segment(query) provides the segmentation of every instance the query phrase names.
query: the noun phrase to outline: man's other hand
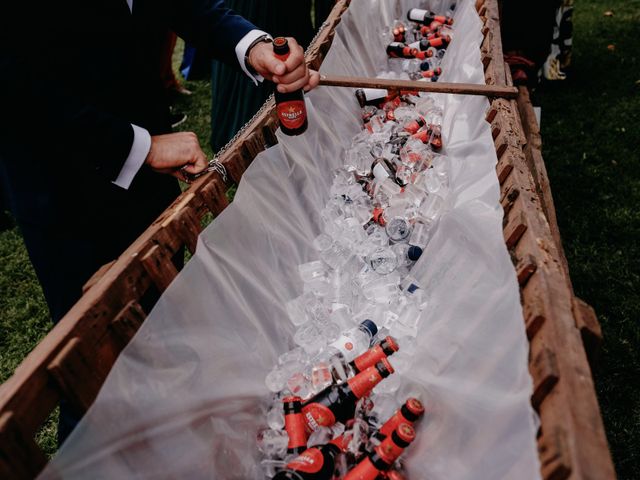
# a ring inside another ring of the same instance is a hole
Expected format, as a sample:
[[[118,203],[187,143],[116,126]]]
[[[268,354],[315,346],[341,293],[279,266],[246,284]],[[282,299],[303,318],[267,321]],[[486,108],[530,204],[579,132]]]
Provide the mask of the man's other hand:
[[[287,37],[288,42],[290,49],[290,54],[287,60],[283,61],[277,58],[274,54],[272,44],[262,42],[257,44],[249,51],[248,58],[250,64],[257,73],[266,79],[277,84],[277,88],[279,92],[284,93],[295,91],[303,88],[306,92],[316,87],[319,82],[319,73],[309,69],[304,60],[304,52],[301,46],[292,37]]]
[[[151,147],[146,159],[145,163],[151,167],[154,171],[161,173],[170,174],[184,181],[183,170],[190,174],[196,174],[202,172],[208,165],[207,159],[199,144],[197,136],[191,132],[179,132],[170,134],[151,136]]]

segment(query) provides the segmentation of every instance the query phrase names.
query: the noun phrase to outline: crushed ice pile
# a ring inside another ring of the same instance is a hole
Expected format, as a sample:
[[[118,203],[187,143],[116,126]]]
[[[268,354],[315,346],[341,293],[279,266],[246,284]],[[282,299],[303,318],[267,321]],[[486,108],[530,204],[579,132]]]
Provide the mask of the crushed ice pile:
[[[442,107],[435,96],[414,91],[359,90],[354,94],[362,109],[363,129],[344,152],[343,167],[335,171],[329,199],[320,214],[323,231],[313,242],[318,258],[298,267],[304,291],[285,305],[290,319],[297,328],[293,338],[296,348],[282,354],[264,381],[273,395],[266,409],[267,428],[258,433],[258,446],[263,455],[262,465],[267,478],[325,478],[320,476],[305,477],[303,468],[297,477],[288,471],[301,462],[299,455],[309,447],[340,443],[345,454],[335,455],[338,479],[377,450],[384,435],[375,435],[404,408],[403,425],[416,420],[407,409],[409,400],[420,406],[419,393],[402,388],[402,377],[411,367],[421,315],[428,305],[424,287],[419,281],[430,260],[423,253],[435,230],[448,198],[450,167],[441,133]],[[378,77],[427,81],[437,81],[441,71],[439,64],[452,37],[453,7],[442,17],[414,8],[407,17],[417,22],[408,27],[396,21],[389,36],[389,68]],[[397,434],[390,433],[399,423],[385,427],[389,438],[401,443]],[[397,471],[401,468],[397,455],[387,458]],[[325,457],[331,449],[321,450]]]

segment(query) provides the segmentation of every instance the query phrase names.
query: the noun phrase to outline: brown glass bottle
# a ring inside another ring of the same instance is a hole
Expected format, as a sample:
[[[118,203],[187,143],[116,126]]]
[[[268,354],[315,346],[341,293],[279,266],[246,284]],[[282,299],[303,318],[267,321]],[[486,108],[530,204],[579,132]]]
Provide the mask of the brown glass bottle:
[[[395,412],[394,415],[387,420],[374,435],[377,438],[381,440],[387,437],[396,429],[399,424],[403,423],[412,424],[420,419],[423,415],[425,410],[422,402],[415,398],[409,398],[402,407]]]
[[[276,88],[274,92],[277,114],[280,124],[282,132],[290,136],[295,136],[304,133],[308,127],[307,113],[306,108],[303,88],[294,92],[280,93]],[[275,56],[281,60],[286,61],[290,54],[290,50],[287,39],[283,37],[278,37],[273,40],[273,47]]]
[[[345,450],[351,438],[341,435],[327,444],[310,448],[306,450],[300,455],[286,465],[285,469],[277,473],[272,480],[331,480],[334,474],[336,458],[341,452]]]
[[[387,337],[356,358],[352,361],[347,363],[342,355],[338,354],[332,358],[330,362],[333,379],[337,382],[342,382],[367,369],[374,366],[377,363],[399,350],[399,347],[394,337],[388,336]]]
[[[435,21],[441,24],[446,25],[453,25],[453,19],[449,17],[436,15],[433,13],[427,10],[416,8],[412,8],[407,14],[407,19],[410,21],[423,24],[424,25],[428,25]]]
[[[307,438],[305,427],[305,421],[302,412],[302,402],[300,397],[291,396],[283,398],[283,403],[285,419],[285,429],[289,438],[287,450],[287,454],[299,454],[306,450]]]
[[[343,480],[376,480],[382,472],[390,470],[396,460],[415,438],[415,430],[408,423],[400,423],[394,431],[377,446],[374,451],[361,461],[352,469],[346,474]]]
[[[369,393],[379,382],[394,372],[393,368],[386,358],[372,366],[340,385],[331,385],[304,403],[302,409],[308,432],[314,431],[321,426],[330,426],[338,422],[344,423],[353,417],[358,400]]]

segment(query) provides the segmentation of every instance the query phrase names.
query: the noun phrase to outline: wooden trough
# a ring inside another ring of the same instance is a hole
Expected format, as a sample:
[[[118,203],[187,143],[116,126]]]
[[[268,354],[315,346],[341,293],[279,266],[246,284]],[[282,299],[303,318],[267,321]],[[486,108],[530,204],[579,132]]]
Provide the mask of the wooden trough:
[[[555,211],[545,167],[541,154],[541,137],[527,90],[519,87],[517,99],[493,98],[486,119],[491,125],[498,159],[497,174],[501,187],[501,203],[504,209],[504,237],[519,279],[523,312],[530,344],[529,367],[535,386],[531,401],[542,420],[537,439],[543,479],[547,480],[615,478],[590,369],[601,340],[601,331],[592,308],[574,295],[556,221]],[[228,184],[216,171],[200,177],[115,261],[101,268],[86,285],[84,296],[28,356],[8,381],[0,387],[0,478],[33,478],[44,468],[47,459],[34,440],[36,432],[63,397],[79,412],[84,413],[93,402],[115,360],[143,322],[147,312],[141,307],[141,298],[152,287],[163,292],[178,273],[170,258],[185,246],[193,253],[205,213],[220,214],[228,204],[225,194],[228,187],[239,182],[243,173],[258,153],[276,143],[274,106],[271,100],[218,158],[228,171]],[[477,0],[476,7],[484,24],[481,50],[487,86],[506,87],[513,85],[503,58],[497,0]],[[317,70],[331,45],[336,27],[350,0],[339,0],[307,53],[307,62]]]

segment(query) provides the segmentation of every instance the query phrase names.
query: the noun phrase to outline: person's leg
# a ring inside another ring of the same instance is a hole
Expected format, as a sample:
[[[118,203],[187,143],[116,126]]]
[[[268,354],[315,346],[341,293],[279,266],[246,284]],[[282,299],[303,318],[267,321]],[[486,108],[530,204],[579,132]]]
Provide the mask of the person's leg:
[[[60,321],[82,295],[82,287],[99,267],[111,260],[106,253],[101,251],[88,239],[65,234],[63,230],[23,223],[21,229],[30,258],[40,282],[54,324]],[[58,425],[58,441],[60,446],[82,417],[75,412],[63,398],[60,403],[60,413]]]

